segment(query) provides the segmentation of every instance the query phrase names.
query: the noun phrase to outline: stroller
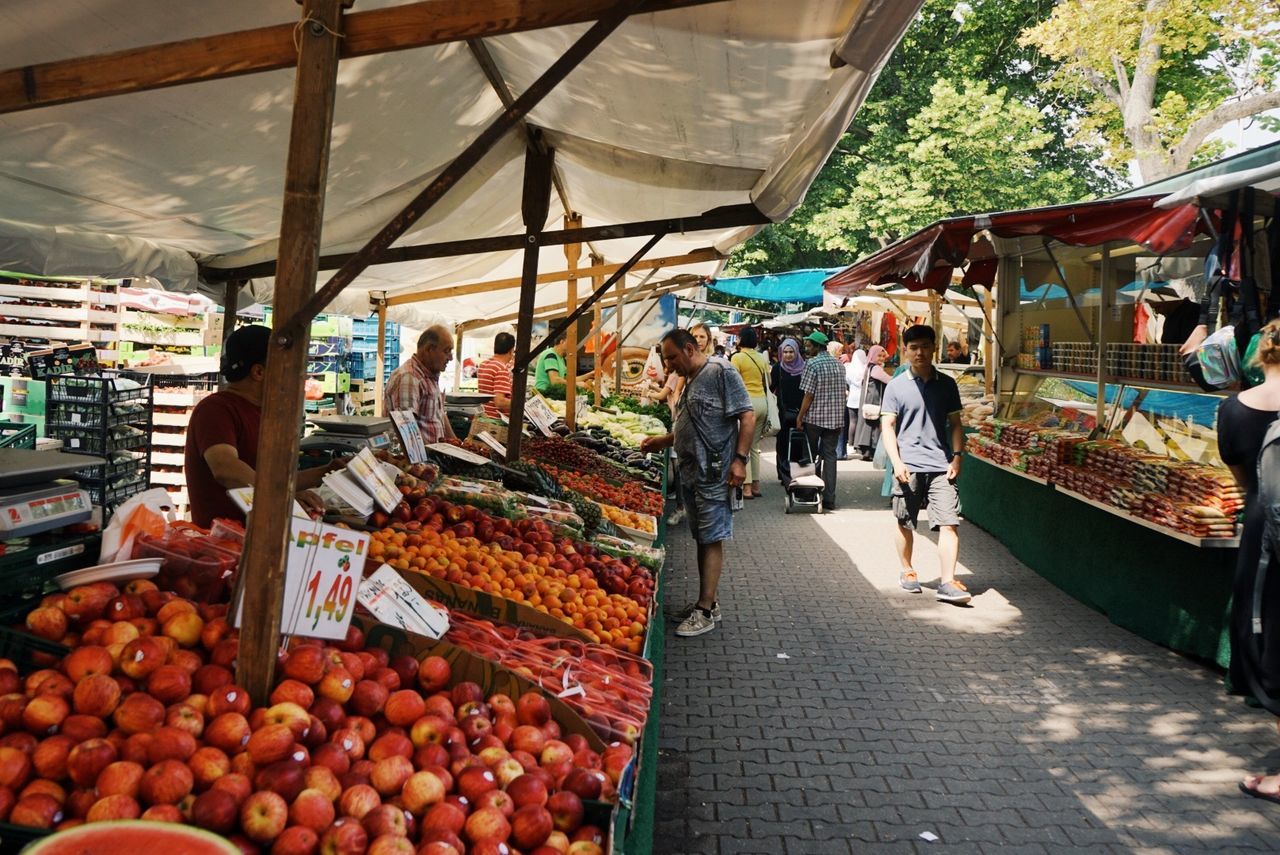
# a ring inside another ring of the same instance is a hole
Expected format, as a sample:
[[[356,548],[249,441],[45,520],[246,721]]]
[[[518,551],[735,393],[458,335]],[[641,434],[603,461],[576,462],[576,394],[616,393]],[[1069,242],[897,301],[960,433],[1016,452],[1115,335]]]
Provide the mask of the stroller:
[[[823,513],[822,497],[825,483],[816,473],[815,459],[805,432],[792,428],[788,438],[788,460],[790,464],[791,480],[786,486],[785,511],[788,515],[794,511],[805,511],[819,514]]]

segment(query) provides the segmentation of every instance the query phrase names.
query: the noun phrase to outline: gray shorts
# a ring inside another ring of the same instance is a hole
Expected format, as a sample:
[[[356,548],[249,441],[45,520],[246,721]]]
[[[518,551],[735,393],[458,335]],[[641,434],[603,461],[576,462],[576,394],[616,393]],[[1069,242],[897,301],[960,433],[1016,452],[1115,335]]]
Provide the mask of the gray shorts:
[[[733,528],[728,486],[723,483],[710,484],[702,483],[690,483],[694,480],[681,478],[681,486],[690,531],[698,545],[708,545],[731,539]]]
[[[954,482],[948,480],[945,472],[911,473],[909,484],[904,484],[894,479],[892,497],[893,512],[900,526],[916,528],[920,509],[927,508],[929,512],[930,529],[936,531],[942,526],[955,526],[959,524],[961,512],[958,490]]]

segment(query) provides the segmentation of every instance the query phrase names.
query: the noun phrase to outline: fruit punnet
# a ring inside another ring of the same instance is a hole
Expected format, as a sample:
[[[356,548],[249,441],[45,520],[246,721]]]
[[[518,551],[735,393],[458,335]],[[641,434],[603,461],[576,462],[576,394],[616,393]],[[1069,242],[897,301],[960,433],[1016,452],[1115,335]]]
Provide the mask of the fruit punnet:
[[[615,485],[595,475],[579,473],[544,463],[544,468],[561,482],[563,486],[596,501],[611,504],[624,509],[661,517],[664,503],[660,492],[648,489],[633,481],[619,485]]]
[[[227,607],[193,603],[138,580],[120,590],[106,582],[44,597],[39,610],[63,612],[66,628],[58,640],[74,649],[45,669],[20,677],[11,661],[0,659],[0,821],[48,829],[77,829],[112,819],[107,833],[129,842],[129,855],[149,847],[118,819],[190,824],[224,836],[241,851],[256,852],[270,844],[272,853],[338,851],[423,851],[436,840],[454,842],[458,854],[468,850],[456,836],[474,831],[473,851],[487,851],[478,839],[536,848],[550,839],[540,815],[506,820],[525,804],[544,804],[562,833],[595,839],[606,832],[583,823],[582,799],[614,799],[633,748],[621,743],[596,754],[580,734],[564,734],[540,691],[514,698],[454,679],[447,659],[390,658],[382,649],[367,649],[358,627],[335,645],[297,638],[281,659],[269,707],[253,708],[246,690],[233,683],[239,639],[225,618]],[[158,852],[230,852],[178,841],[150,848]]]

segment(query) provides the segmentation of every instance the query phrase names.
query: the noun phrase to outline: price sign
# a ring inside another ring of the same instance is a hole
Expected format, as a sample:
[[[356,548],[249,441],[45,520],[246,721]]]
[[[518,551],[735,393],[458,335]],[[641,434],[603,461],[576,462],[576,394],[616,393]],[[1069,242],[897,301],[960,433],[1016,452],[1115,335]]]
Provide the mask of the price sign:
[[[476,438],[495,451],[504,459],[507,454],[507,448],[497,438],[487,431],[482,431],[478,433]]]
[[[227,494],[246,516],[252,511],[253,503],[254,487],[242,487],[226,490]],[[292,504],[292,510],[294,518],[310,519],[310,514],[301,504],[294,500]]]
[[[392,411],[390,415],[400,437],[401,443],[410,462],[415,464],[425,462],[426,452],[420,429],[414,416],[411,411]]]
[[[450,629],[449,612],[428,602],[389,565],[383,564],[375,573],[360,583],[357,596],[359,601],[382,623],[434,639],[439,639]]]
[[[580,395],[575,400],[575,424],[590,409],[590,405],[585,396],[586,395]]]
[[[282,634],[339,640],[345,638],[356,606],[356,593],[360,583],[370,540],[368,534],[311,521],[293,518],[286,550],[286,575],[281,626]],[[242,605],[237,611],[237,627],[243,624]]]
[[[552,436],[553,432],[551,428],[557,418],[545,401],[540,395],[535,394],[526,400],[525,415],[534,426],[546,436]]]

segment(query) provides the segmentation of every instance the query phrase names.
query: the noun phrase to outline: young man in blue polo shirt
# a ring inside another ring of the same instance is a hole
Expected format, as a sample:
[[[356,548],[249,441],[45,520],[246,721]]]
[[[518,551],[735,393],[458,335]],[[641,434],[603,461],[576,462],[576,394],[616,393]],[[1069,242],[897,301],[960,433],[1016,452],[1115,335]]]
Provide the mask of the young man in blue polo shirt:
[[[913,594],[923,590],[912,566],[913,534],[921,508],[928,508],[931,529],[939,532],[938,545],[941,567],[941,581],[936,594],[938,601],[965,605],[972,598],[963,584],[954,578],[959,549],[958,530],[960,507],[956,481],[960,473],[963,450],[962,405],[956,381],[934,369],[933,360],[937,345],[936,331],[927,325],[909,327],[902,336],[908,370],[899,374],[886,387],[881,408],[882,437],[894,474],[892,504],[897,524],[896,546],[902,569],[899,584]]]

